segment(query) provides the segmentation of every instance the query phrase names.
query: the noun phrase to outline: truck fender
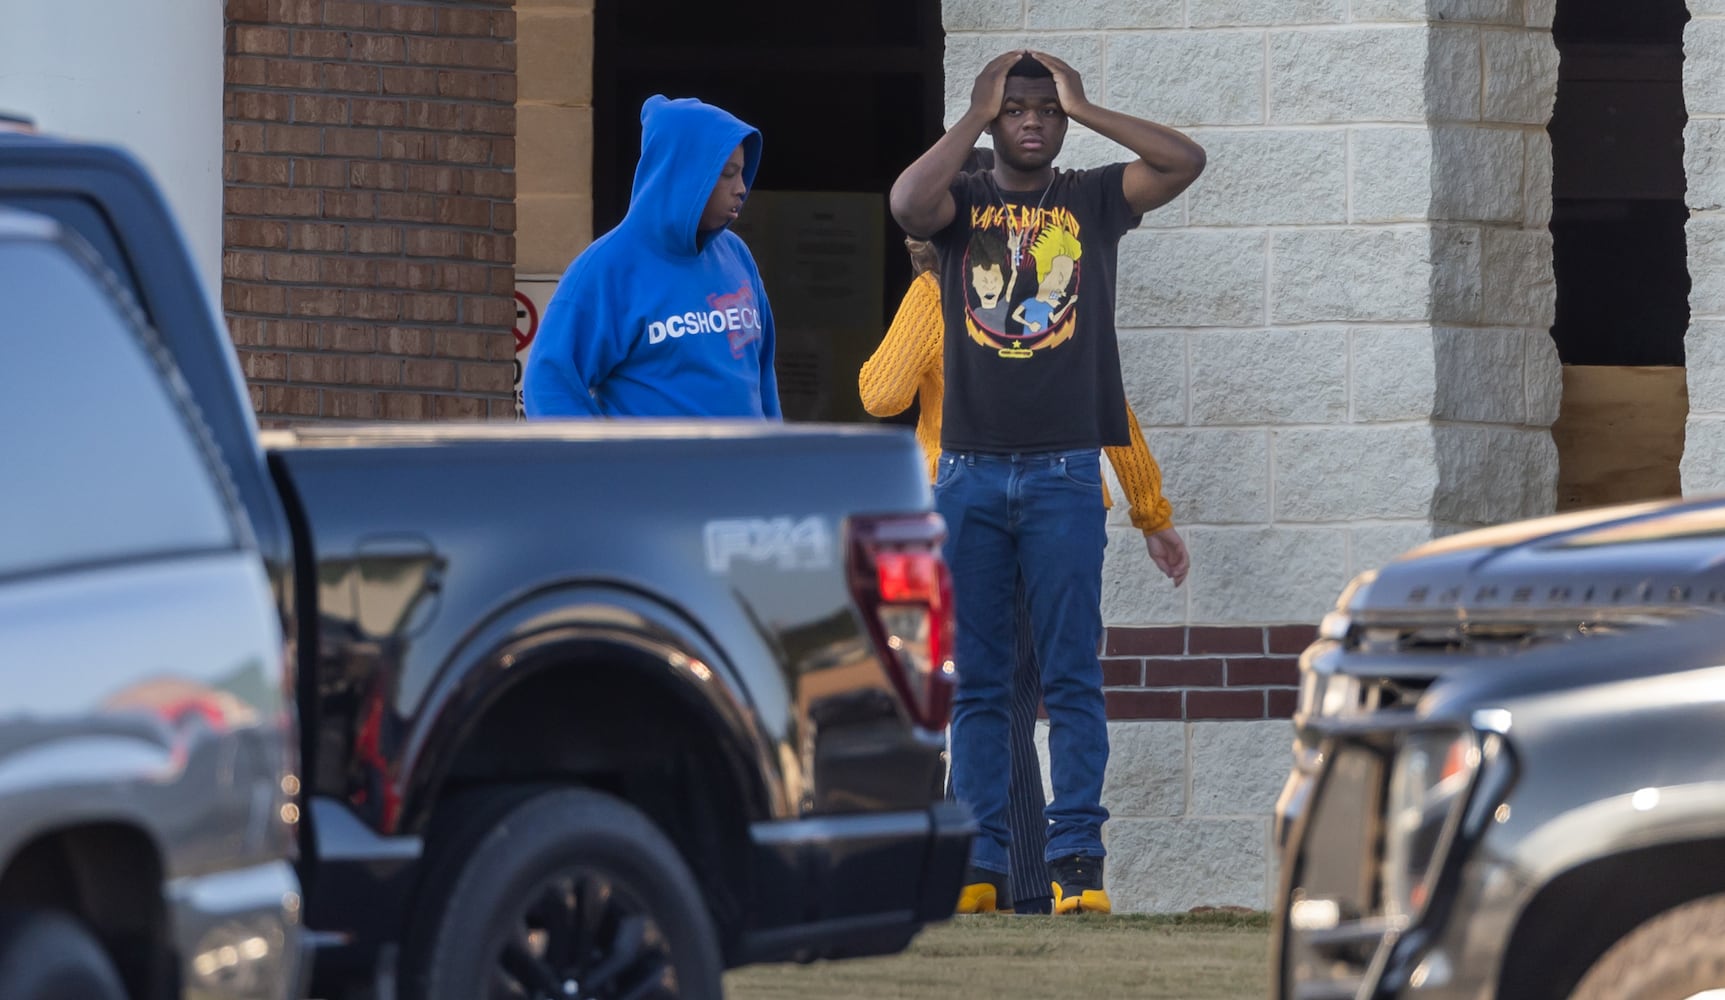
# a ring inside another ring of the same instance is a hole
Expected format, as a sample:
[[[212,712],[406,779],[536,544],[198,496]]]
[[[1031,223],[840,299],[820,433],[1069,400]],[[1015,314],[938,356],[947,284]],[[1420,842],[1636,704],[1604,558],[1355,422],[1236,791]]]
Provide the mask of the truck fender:
[[[749,798],[749,814],[760,817],[774,814],[785,793],[775,765],[776,755],[733,668],[700,630],[671,608],[639,592],[615,586],[583,585],[540,591],[505,606],[475,628],[446,661],[406,742],[399,781],[403,791],[402,833],[418,832],[431,814],[434,796],[457,752],[491,706],[513,687],[567,661],[577,648],[609,647],[640,668],[655,672],[659,681],[712,723]]]

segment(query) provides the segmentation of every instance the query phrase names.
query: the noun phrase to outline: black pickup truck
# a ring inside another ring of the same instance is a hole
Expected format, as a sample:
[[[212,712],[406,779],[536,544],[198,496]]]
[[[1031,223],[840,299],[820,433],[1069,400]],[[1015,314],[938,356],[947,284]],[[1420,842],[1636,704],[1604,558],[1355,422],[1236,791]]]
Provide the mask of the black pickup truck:
[[[1725,498],[1612,507],[1437,539],[1354,582],[1303,657],[1294,767],[1277,809],[1285,849],[1275,948],[1276,998],[1307,1000],[1694,1000],[1725,996],[1725,615]]]
[[[469,1000],[473,997],[717,997],[722,969],[750,962],[892,953],[954,907],[973,827],[963,811],[941,801],[942,737],[952,690],[949,584],[918,447],[902,430],[670,422],[312,427],[259,434],[225,329],[151,180],[124,152],[38,136],[0,136],[0,204],[51,218],[89,241],[158,332],[228,471],[280,609],[300,731],[298,864],[316,996]]]

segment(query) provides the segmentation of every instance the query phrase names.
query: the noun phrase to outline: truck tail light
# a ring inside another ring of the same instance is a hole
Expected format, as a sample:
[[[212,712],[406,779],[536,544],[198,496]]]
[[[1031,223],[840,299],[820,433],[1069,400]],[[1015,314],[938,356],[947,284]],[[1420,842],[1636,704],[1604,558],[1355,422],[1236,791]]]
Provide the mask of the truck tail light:
[[[849,523],[848,570],[851,591],[861,610],[894,687],[914,722],[929,730],[943,729],[949,718],[956,675],[952,659],[954,630],[951,576],[940,550],[945,536],[944,523],[937,514],[853,518]]]

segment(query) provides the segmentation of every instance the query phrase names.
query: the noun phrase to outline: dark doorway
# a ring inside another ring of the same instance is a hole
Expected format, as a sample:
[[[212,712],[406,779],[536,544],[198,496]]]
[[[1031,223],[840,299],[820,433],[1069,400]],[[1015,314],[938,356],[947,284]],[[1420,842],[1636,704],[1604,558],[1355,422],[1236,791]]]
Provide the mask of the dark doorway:
[[[1686,118],[1682,89],[1682,32],[1690,16],[1683,0],[1561,0],[1553,31],[1561,56],[1556,107],[1550,127],[1554,161],[1553,237],[1557,280],[1557,317],[1553,332],[1566,365],[1682,365],[1689,310],[1683,134]]]
[[[648,96],[697,97],[725,108],[763,131],[764,153],[755,188],[736,230],[749,242],[762,269],[778,332],[778,377],[787,419],[866,420],[857,398],[856,373],[879,340],[912,275],[899,233],[886,210],[886,194],[897,175],[941,133],[943,34],[936,0],[886,0],[848,5],[839,17],[803,0],[767,0],[725,5],[673,0],[598,0],[595,13],[594,233],[612,228],[625,214],[640,142],[639,108]]]
[[[1559,0],[1553,32],[1561,58],[1556,106],[1550,129],[1553,149],[1553,235],[1557,302],[1553,336],[1565,370],[1561,415],[1552,430],[1560,458],[1558,510],[1671,496],[1681,492],[1680,469],[1687,409],[1684,339],[1689,322],[1683,134],[1686,118],[1682,89],[1683,29],[1690,17],[1684,0]]]

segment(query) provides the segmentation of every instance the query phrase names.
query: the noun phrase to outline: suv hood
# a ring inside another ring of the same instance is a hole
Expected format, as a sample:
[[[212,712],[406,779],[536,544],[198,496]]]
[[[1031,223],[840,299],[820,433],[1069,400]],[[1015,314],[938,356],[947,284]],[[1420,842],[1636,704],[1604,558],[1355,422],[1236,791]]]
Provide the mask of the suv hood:
[[[1446,537],[1416,548],[1358,582],[1343,602],[1351,613],[1369,618],[1448,617],[1548,617],[1583,618],[1725,605],[1725,497],[1610,507],[1505,525]]]

